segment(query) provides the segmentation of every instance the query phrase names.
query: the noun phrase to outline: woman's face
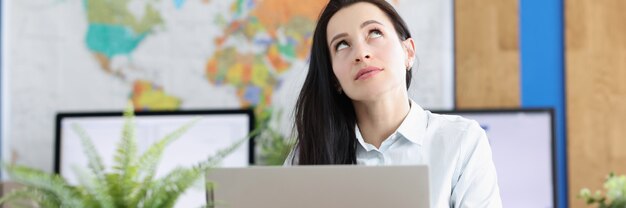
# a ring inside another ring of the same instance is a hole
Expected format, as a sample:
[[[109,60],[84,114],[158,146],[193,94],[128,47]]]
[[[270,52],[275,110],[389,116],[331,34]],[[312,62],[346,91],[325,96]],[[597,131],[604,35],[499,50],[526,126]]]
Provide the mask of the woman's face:
[[[392,23],[385,13],[373,4],[361,2],[353,4],[338,11],[330,20],[327,27],[327,38],[333,71],[339,82],[341,88],[346,95],[355,101],[367,101],[379,99],[387,92],[406,92],[406,79],[407,67],[412,66],[414,54],[414,47],[412,39],[400,41]]]

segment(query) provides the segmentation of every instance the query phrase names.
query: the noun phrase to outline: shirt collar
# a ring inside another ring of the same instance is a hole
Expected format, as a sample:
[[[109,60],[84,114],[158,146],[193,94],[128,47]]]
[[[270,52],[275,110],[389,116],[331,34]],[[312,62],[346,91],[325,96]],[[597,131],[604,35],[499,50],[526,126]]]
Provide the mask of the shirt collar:
[[[370,144],[365,142],[362,135],[361,136],[360,130],[357,123],[357,125],[355,125],[355,135],[357,139],[357,140],[362,147],[367,151],[371,151],[372,150],[376,148],[374,146]]]
[[[421,145],[426,131],[427,123],[427,114],[417,103],[410,99],[411,106],[410,110],[408,114],[403,121],[396,132],[401,134],[405,138],[410,141],[416,144]]]
[[[423,140],[427,125],[427,116],[425,111],[416,103],[410,99],[410,104],[411,104],[409,112],[399,127],[394,134],[398,133],[409,141],[414,143],[418,145],[422,145]],[[374,148],[374,146],[365,142],[360,132],[358,125],[355,125],[355,134],[358,141],[367,151]]]

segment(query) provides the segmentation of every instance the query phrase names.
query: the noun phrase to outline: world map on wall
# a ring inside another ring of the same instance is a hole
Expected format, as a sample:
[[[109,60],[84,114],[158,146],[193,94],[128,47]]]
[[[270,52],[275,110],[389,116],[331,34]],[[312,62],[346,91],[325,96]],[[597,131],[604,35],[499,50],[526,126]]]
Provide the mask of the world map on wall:
[[[315,25],[315,21],[325,2],[321,1],[266,0],[262,1],[238,0],[231,3],[227,13],[215,15],[217,26],[222,31],[221,35],[210,40],[216,49],[212,55],[206,59],[206,81],[214,85],[228,85],[236,88],[236,96],[241,107],[255,106],[256,113],[261,114],[270,107],[274,90],[280,87],[281,81],[280,75],[289,70],[294,60],[306,60],[310,49],[312,35]],[[113,68],[111,62],[116,56],[131,56],[135,50],[147,36],[151,35],[154,28],[165,24],[163,17],[155,6],[159,1],[148,1],[143,7],[143,15],[139,16],[133,14],[129,9],[129,0],[84,0],[89,25],[86,34],[85,43],[104,71],[113,76],[126,79],[124,71]],[[135,106],[141,109],[178,109],[185,98],[170,95],[158,84],[150,80],[137,79],[132,81],[133,89],[130,96]],[[173,3],[178,10],[184,9],[185,0],[175,0]],[[205,5],[212,2],[204,1]]]

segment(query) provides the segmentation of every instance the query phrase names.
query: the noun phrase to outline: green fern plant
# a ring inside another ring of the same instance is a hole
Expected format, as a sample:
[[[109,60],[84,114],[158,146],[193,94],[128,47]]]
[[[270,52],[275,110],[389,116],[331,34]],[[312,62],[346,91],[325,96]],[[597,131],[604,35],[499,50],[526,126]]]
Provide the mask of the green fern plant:
[[[114,159],[114,164],[111,172],[105,172],[105,167],[91,140],[84,130],[79,125],[72,125],[73,129],[80,136],[84,151],[88,159],[88,170],[75,169],[80,185],[75,186],[71,185],[59,175],[51,174],[25,166],[4,164],[7,172],[14,181],[24,185],[25,187],[11,192],[0,198],[0,205],[9,202],[22,202],[28,199],[42,207],[85,207],[104,208],[127,207],[173,207],[175,203],[181,194],[201,179],[205,172],[216,165],[226,156],[236,149],[247,140],[257,134],[261,128],[257,128],[247,136],[228,147],[219,151],[214,155],[192,167],[179,167],[159,179],[155,177],[158,163],[166,146],[179,138],[200,119],[195,119],[185,124],[152,145],[142,154],[138,156],[134,125],[134,111],[131,104],[124,112],[125,122],[121,139],[118,144]]]

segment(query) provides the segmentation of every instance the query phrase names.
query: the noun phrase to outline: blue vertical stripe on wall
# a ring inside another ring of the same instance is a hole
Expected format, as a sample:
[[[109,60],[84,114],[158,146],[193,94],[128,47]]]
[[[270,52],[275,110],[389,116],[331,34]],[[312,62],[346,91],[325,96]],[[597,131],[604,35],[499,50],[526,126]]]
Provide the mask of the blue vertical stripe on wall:
[[[568,199],[566,141],[565,123],[564,52],[563,0],[546,1],[542,0],[520,0],[521,74],[521,95],[522,107],[555,107],[556,117],[556,178],[558,207],[568,207]]]

